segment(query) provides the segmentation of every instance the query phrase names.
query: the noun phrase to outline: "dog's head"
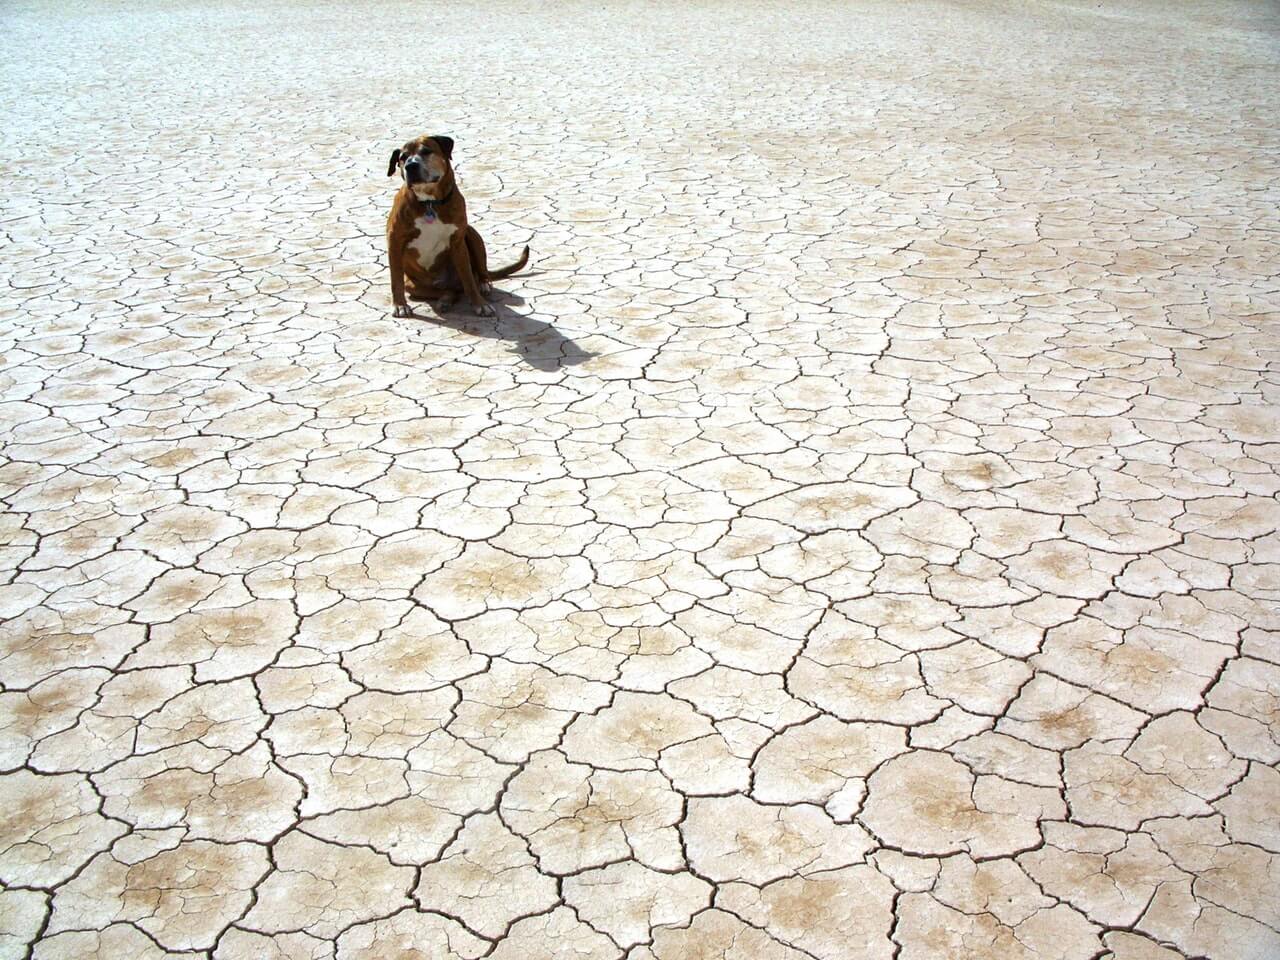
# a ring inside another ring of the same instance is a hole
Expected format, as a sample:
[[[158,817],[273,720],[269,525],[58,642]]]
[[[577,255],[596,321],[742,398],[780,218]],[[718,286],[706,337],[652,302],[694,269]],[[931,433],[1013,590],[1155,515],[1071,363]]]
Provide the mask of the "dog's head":
[[[449,136],[433,135],[422,135],[411,140],[392,152],[386,174],[391,177],[399,170],[404,182],[420,200],[439,199],[441,190],[447,190],[451,176],[451,157],[454,141]]]

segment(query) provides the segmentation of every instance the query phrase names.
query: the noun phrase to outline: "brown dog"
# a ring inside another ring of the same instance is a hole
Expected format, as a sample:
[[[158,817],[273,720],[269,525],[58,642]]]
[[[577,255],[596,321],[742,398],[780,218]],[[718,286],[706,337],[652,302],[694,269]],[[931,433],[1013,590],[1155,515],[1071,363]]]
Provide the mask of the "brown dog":
[[[406,301],[406,278],[410,284],[409,297],[416,300],[441,298],[440,311],[450,309],[458,292],[464,292],[478,315],[494,316],[495,312],[482,295],[492,293],[491,281],[513,275],[527,264],[530,251],[526,245],[518,262],[497,271],[488,271],[486,250],[479,234],[467,222],[465,201],[457,188],[451,162],[453,140],[447,136],[421,136],[392,152],[386,175],[391,176],[399,169],[403,180],[387,220],[387,237],[395,317],[407,317],[413,314]]]

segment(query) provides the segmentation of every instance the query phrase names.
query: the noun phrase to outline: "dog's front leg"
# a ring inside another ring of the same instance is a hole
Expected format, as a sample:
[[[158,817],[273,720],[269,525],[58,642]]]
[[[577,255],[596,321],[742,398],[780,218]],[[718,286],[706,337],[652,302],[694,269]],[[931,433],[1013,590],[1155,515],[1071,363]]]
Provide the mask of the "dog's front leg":
[[[463,289],[476,314],[482,316],[496,316],[495,310],[482,298],[474,272],[464,234],[458,234],[450,245],[450,257],[456,273]]]
[[[388,250],[391,275],[392,296],[394,308],[393,315],[398,318],[407,318],[413,315],[412,310],[407,302],[405,294],[405,277],[403,263],[403,246],[389,232],[388,237]]]
[[[488,278],[487,252],[481,237],[474,227],[468,226],[465,232],[465,237],[473,272],[476,277],[481,295],[487,300],[493,300],[494,287]]]

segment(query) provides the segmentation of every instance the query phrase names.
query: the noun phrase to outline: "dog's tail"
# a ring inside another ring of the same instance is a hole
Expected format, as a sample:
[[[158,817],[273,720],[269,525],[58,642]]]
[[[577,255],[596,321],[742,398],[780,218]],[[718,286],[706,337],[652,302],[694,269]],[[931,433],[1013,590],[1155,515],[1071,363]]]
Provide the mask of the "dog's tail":
[[[525,246],[521,255],[518,261],[508,266],[498,270],[491,271],[487,271],[486,279],[491,280],[502,279],[512,275],[524,268],[528,263],[530,251],[528,246]]]

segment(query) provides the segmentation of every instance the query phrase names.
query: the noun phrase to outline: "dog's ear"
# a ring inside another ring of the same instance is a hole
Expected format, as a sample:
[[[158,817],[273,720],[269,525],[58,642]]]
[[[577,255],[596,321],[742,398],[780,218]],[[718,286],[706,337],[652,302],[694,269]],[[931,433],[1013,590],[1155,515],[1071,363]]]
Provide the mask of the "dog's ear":
[[[446,158],[451,160],[452,153],[454,145],[454,141],[451,137],[440,135],[432,135],[432,139],[439,145]]]
[[[401,150],[398,148],[392,152],[388,165],[387,174],[388,178],[393,175],[399,162],[401,154]]]

